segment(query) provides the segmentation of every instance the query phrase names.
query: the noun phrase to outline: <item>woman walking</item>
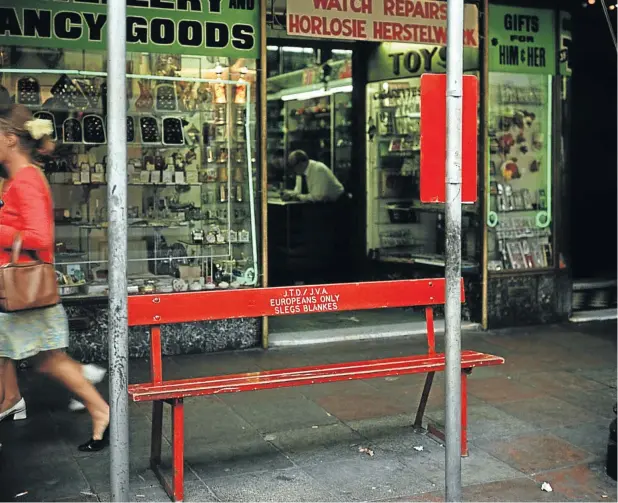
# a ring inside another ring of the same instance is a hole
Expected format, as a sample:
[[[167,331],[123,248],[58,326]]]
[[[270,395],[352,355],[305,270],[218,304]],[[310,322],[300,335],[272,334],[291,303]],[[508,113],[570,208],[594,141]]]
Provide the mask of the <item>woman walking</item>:
[[[27,409],[25,400],[22,396],[19,388],[15,363],[11,360],[7,360],[4,365],[4,370],[3,379],[4,401],[0,403],[0,422],[6,419],[20,420],[27,418]],[[93,364],[84,364],[82,367],[82,372],[85,378],[93,384],[97,384],[101,382],[107,373],[106,369]],[[69,403],[68,407],[70,411],[75,412],[85,410],[85,405],[76,399],[72,398]]]
[[[54,225],[52,196],[44,175],[33,160],[41,151],[53,151],[53,145],[49,136],[53,133],[51,122],[33,118],[28,110],[23,105],[0,108],[0,164],[6,172],[1,174],[6,180],[1,193],[0,216],[0,267],[11,263],[12,247],[16,241],[21,241],[23,250],[36,253],[43,262],[54,263]],[[68,344],[68,320],[61,304],[55,306],[34,310],[10,312],[0,312],[0,404],[4,403],[5,378],[12,379],[12,374],[4,376],[8,360],[19,360],[36,356],[37,370],[59,381],[83,402],[92,418],[92,438],[77,448],[82,451],[99,451],[108,444],[109,406],[90,382],[84,377],[82,366],[69,357],[64,351]],[[19,255],[19,263],[32,261],[26,252]]]

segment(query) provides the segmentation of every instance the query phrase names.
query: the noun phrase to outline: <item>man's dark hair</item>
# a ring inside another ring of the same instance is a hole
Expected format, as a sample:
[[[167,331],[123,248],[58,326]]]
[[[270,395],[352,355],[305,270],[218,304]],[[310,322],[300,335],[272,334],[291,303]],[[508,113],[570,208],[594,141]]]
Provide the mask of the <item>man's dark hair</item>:
[[[309,158],[306,152],[302,150],[297,150],[292,152],[289,156],[288,161],[288,165],[293,168],[299,164],[308,162]]]

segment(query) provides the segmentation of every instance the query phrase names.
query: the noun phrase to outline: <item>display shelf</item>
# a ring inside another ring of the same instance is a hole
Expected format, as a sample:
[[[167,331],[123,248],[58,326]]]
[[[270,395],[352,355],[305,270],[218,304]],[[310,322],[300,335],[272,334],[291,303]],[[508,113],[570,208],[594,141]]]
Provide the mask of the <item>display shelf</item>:
[[[412,78],[369,84],[367,90],[367,240],[366,250],[369,257],[379,257],[378,261],[387,261],[411,265],[428,265],[439,266],[444,247],[445,232],[444,227],[444,205],[422,203],[420,199],[420,79]],[[462,206],[462,231],[464,243],[462,250],[465,260],[472,261],[475,252],[474,225],[478,211],[477,207]]]
[[[139,66],[142,75],[128,75],[128,116],[134,120],[128,128],[128,182],[127,205],[130,218],[128,228],[128,274],[151,272],[159,280],[167,275],[195,282],[195,271],[224,270],[229,262],[242,274],[249,272],[254,286],[258,279],[257,235],[255,189],[255,93],[249,93],[251,83],[231,80],[175,77],[167,74],[159,79],[168,91],[167,96],[157,95],[160,65],[170,63],[166,56],[133,54],[128,56],[131,65]],[[96,270],[106,267],[108,257],[107,224],[102,217],[107,211],[107,148],[105,107],[101,99],[107,77],[102,71],[94,79],[80,70],[57,72],[12,69],[0,75],[0,85],[7,89],[15,89],[15,82],[24,75],[34,76],[39,81],[41,106],[33,111],[43,119],[53,119],[57,137],[56,156],[43,167],[49,179],[56,210],[56,246],[76,251],[70,254],[58,252],[57,263],[62,279],[60,285],[72,291],[81,282],[92,284]],[[84,106],[72,107],[74,93],[80,93],[76,79],[89,81],[100,100],[82,101]],[[76,300],[99,299],[103,296],[82,294],[63,297]],[[230,271],[217,275],[217,283],[234,282]],[[198,269],[178,269],[177,264],[197,264]],[[181,69],[183,57],[178,57],[177,66]],[[201,63],[207,68],[209,63],[204,56]],[[62,214],[73,219],[57,218]]]

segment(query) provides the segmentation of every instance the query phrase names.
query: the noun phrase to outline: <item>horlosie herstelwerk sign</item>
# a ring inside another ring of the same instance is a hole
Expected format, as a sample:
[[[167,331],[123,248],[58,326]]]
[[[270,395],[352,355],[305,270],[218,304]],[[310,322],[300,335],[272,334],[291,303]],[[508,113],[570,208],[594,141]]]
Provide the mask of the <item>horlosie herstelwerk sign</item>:
[[[438,45],[446,45],[446,29],[447,5],[446,1],[426,0],[287,0],[287,32],[291,35],[324,38],[396,42]],[[476,5],[464,5],[464,47],[478,47],[478,11]]]
[[[214,54],[225,57],[259,58],[259,0],[126,0],[127,10],[126,30],[128,50],[134,52],[150,52],[193,55],[203,55]],[[0,0],[0,44],[90,50],[106,50],[107,0]]]

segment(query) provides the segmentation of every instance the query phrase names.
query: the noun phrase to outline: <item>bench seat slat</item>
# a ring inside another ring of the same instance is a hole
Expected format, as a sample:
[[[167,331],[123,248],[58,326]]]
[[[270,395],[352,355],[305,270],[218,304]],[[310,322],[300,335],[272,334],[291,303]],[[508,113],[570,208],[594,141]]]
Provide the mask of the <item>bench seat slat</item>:
[[[307,367],[228,375],[139,384],[129,386],[129,394],[134,402],[164,400],[176,398],[251,391],[284,387],[291,387],[339,381],[375,378],[445,370],[445,354],[433,354],[324,365],[315,367]],[[504,364],[504,358],[474,351],[462,351],[461,364],[462,368],[469,368]]]

